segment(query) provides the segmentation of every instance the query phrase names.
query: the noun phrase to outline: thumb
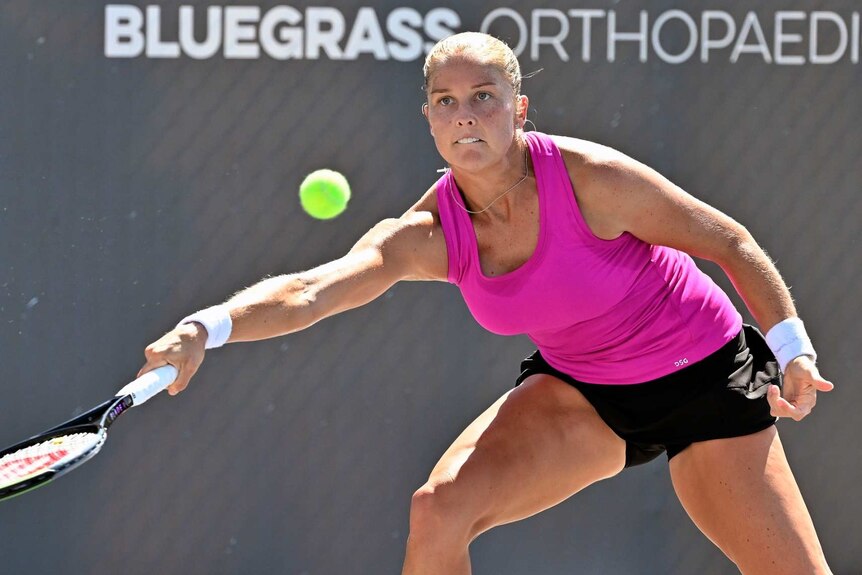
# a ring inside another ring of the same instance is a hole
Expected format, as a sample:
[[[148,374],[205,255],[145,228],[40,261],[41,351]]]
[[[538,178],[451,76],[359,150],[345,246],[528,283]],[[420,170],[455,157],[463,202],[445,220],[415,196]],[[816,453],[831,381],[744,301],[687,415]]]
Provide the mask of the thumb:
[[[822,379],[815,379],[813,382],[817,390],[825,392],[832,391],[834,388],[834,384],[828,381],[821,378]]]

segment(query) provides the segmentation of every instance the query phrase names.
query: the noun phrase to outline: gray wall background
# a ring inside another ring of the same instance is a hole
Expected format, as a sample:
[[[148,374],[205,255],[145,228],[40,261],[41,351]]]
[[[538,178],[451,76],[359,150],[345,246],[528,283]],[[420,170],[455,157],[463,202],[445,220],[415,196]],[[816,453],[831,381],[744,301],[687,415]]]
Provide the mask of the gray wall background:
[[[436,178],[441,163],[421,116],[421,62],[378,61],[367,55],[355,61],[106,58],[104,54],[104,2],[1,0],[0,13],[0,445],[12,443],[92,406],[132,377],[142,362],[142,349],[188,312],[214,303],[268,274],[300,270],[339,256],[377,220],[402,213]],[[395,573],[400,569],[411,495],[457,432],[511,385],[529,341],[488,335],[473,322],[454,287],[440,284],[399,284],[375,302],[290,337],[212,351],[189,391],[177,398],[159,397],[114,428],[102,456],[61,482],[0,505],[0,555],[7,573]],[[592,61],[577,58],[581,23],[574,20],[567,44],[574,58],[565,63],[546,46],[537,61],[522,57],[523,71],[545,68],[523,86],[532,99],[530,116],[541,131],[573,135],[613,145],[655,167],[694,194],[744,222],[779,264],[819,350],[822,372],[839,386],[804,423],[779,422],[782,438],[836,574],[862,574],[857,523],[862,512],[858,370],[862,324],[859,226],[862,216],[860,66],[846,57],[832,65],[778,66],[749,53],[732,64],[725,49],[709,61],[668,65],[654,55],[640,63],[632,43],[620,45],[616,61],[607,62],[602,22],[595,24]],[[589,489],[551,511],[482,536],[473,546],[475,573],[724,574],[736,571],[690,522],[675,499],[663,459]],[[355,193],[347,213],[332,222],[316,222],[302,213],[295,193],[302,176],[322,166],[346,173]],[[528,22],[533,8],[617,10],[621,29],[634,30],[640,9],[654,17],[667,10],[727,10],[741,26],[745,13],[727,0],[705,5],[646,0],[514,4]],[[771,42],[776,10],[834,10],[849,23],[858,1],[750,2]],[[478,28],[484,15],[505,4],[478,2],[457,6],[462,30]],[[164,38],[176,38],[177,3],[162,1]],[[680,52],[686,42],[680,26],[667,27],[666,46]],[[351,23],[360,3],[333,2]],[[501,21],[494,31],[515,44],[515,28]],[[382,0],[373,5],[382,17],[401,4]],[[823,28],[823,51],[839,42]],[[423,1],[412,5],[423,13],[439,5]],[[731,291],[717,267],[704,264]],[[805,55],[805,42],[788,50]]]

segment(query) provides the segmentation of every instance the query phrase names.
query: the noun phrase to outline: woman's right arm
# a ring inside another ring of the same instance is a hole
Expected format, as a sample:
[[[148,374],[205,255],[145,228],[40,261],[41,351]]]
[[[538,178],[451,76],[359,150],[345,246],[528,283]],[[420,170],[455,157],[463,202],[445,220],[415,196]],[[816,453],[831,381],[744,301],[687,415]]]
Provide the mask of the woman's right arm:
[[[228,342],[251,341],[270,338],[302,330],[327,317],[365,304],[375,299],[400,280],[446,280],[447,258],[444,238],[432,212],[414,209],[397,219],[384,220],[367,232],[345,256],[307,271],[268,278],[239,292],[222,305],[230,315],[232,327]],[[207,333],[201,324],[194,322],[178,326],[145,349],[146,363],[140,370],[141,374],[169,363],[178,368],[179,376],[167,390],[173,395],[183,390],[202,362]]]

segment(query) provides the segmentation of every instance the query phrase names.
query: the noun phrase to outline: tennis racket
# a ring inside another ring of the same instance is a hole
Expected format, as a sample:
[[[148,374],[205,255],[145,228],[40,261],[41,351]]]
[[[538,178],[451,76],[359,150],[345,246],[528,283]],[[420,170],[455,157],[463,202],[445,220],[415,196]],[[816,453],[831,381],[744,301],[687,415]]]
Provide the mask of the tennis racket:
[[[130,408],[142,404],[166,388],[176,379],[177,371],[172,365],[166,365],[149,372],[125,386],[112,398],[78,417],[31,438],[0,451],[0,500],[11,498],[46,484],[74,469],[94,456],[100,450],[107,438],[107,430],[118,417]]]

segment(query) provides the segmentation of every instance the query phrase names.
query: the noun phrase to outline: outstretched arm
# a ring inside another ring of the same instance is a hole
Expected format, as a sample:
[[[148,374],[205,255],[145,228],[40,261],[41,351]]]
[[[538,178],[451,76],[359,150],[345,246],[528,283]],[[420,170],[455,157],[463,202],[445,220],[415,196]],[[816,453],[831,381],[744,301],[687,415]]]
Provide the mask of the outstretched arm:
[[[744,226],[720,211],[696,199],[650,168],[618,152],[597,145],[588,155],[579,157],[580,169],[571,171],[583,212],[594,231],[600,238],[611,239],[627,232],[650,244],[668,246],[717,263],[727,275],[764,332],[797,314],[790,292],[772,261]],[[812,357],[799,354],[784,365],[784,398],[775,385],[769,391],[768,398],[774,415],[800,420],[810,412],[816,401],[816,391],[830,391],[833,385],[821,377]]]
[[[435,273],[433,246],[428,243],[428,229],[418,214],[399,219],[384,220],[365,234],[345,256],[307,271],[268,278],[238,293],[226,302],[234,325],[229,342],[260,340],[299,331],[327,317],[365,304],[375,299],[400,280],[426,280],[441,279],[439,271]]]
[[[345,256],[307,271],[267,278],[239,292],[219,307],[221,312],[228,314],[232,325],[228,342],[261,340],[302,330],[327,317],[372,301],[400,280],[445,280],[447,269],[445,243],[435,228],[432,215],[428,212],[411,211],[400,218],[382,221],[363,236]],[[170,362],[180,371],[177,379],[168,389],[172,395],[183,390],[202,362],[208,333],[201,323],[195,321],[177,326],[145,349],[146,362],[140,374]]]

